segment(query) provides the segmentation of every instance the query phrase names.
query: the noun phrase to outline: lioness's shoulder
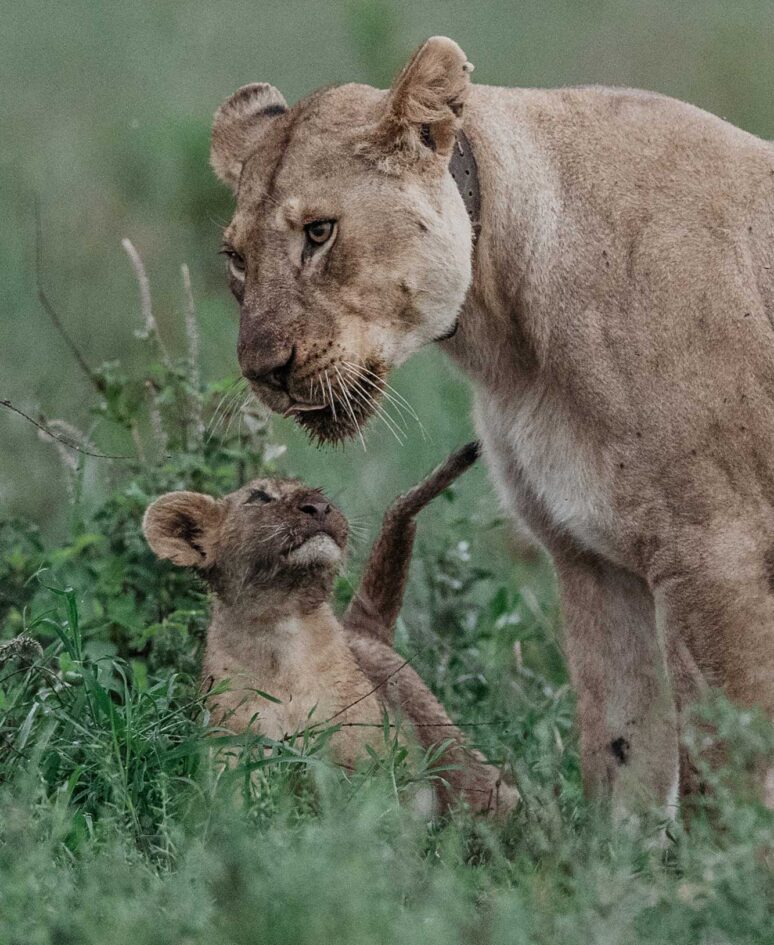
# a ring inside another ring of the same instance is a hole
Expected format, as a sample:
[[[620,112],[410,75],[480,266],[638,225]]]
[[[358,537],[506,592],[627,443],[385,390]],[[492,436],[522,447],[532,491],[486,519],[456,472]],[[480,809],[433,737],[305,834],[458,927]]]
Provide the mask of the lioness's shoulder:
[[[640,131],[645,127],[653,134],[662,138],[705,145],[707,136],[717,145],[746,149],[761,156],[774,149],[773,144],[732,124],[698,106],[661,93],[634,88],[597,85],[579,85],[552,89],[508,88],[473,86],[472,99],[480,103],[484,109],[510,113],[514,120],[524,122],[535,131],[558,132],[563,139],[569,141],[576,135],[588,140],[590,131],[627,134],[627,128]]]

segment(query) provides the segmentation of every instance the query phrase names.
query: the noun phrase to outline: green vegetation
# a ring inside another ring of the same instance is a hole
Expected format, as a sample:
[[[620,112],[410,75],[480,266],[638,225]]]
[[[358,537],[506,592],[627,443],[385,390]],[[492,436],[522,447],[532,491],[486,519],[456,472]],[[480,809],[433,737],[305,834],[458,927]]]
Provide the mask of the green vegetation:
[[[385,504],[469,435],[467,386],[437,354],[428,351],[398,372],[395,385],[417,410],[428,435],[409,422],[404,448],[374,425],[362,447],[317,451],[288,422],[270,419],[243,397],[235,373],[235,314],[215,252],[231,202],[207,168],[209,116],[222,99],[243,82],[267,78],[293,100],[320,84],[357,79],[383,85],[422,37],[443,31],[461,41],[481,82],[528,85],[600,82],[651,87],[691,100],[767,137],[774,137],[774,23],[769,0],[570,3],[351,0],[202,4],[179,0],[10,4],[1,0],[0,77],[4,91],[0,120],[0,306],[3,376],[0,392],[71,445],[128,459],[98,459],[44,436],[15,414],[0,412],[0,642],[0,688],[0,944],[113,943],[465,943],[758,945],[772,940],[774,822],[748,789],[746,776],[772,748],[772,727],[717,700],[703,710],[731,748],[689,824],[615,829],[582,797],[571,695],[562,658],[551,574],[543,561],[511,561],[506,534],[482,470],[475,470],[423,516],[408,598],[398,629],[398,645],[486,755],[511,769],[525,800],[513,821],[500,829],[458,813],[447,822],[428,826],[402,801],[418,782],[438,775],[391,745],[349,777],[325,762],[325,732],[293,746],[212,730],[196,678],[208,606],[204,589],[192,575],[158,564],[144,544],[139,523],[147,502],[169,488],[225,492],[256,472],[296,473],[327,490],[367,536],[373,535]],[[147,318],[121,240],[127,237],[141,250],[154,285],[154,319]],[[82,371],[36,298],[37,275],[87,366]],[[363,537],[336,592],[344,605],[368,543]],[[189,262],[198,319],[179,277],[183,261]],[[41,206],[42,266],[37,272],[34,202]],[[699,723],[688,737],[704,741],[709,727]]]

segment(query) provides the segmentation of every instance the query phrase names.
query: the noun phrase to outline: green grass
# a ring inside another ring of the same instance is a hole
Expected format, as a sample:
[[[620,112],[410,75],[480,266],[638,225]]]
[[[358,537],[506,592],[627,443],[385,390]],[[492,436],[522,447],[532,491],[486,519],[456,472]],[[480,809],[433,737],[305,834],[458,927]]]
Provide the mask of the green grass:
[[[470,435],[468,386],[436,352],[424,352],[396,374],[395,384],[417,409],[428,435],[410,424],[404,449],[374,426],[363,449],[315,450],[288,421],[269,421],[231,401],[237,316],[215,253],[231,201],[207,168],[209,117],[221,100],[244,81],[271,80],[291,102],[318,85],[355,79],[383,85],[421,39],[439,31],[456,37],[476,65],[475,80],[496,84],[553,85],[594,82],[653,88],[698,103],[761,135],[773,138],[774,27],[769,0],[572,3],[350,0],[196,4],[189,0],[57,4],[0,0],[0,143],[2,391],[28,412],[73,423],[97,450],[133,457],[113,463],[58,449],[17,416],[0,413],[0,641],[26,634],[40,646],[0,654],[0,945],[87,943],[444,943],[755,945],[773,940],[772,823],[748,788],[749,774],[772,749],[770,725],[717,701],[705,709],[729,748],[726,769],[707,775],[713,786],[687,826],[644,822],[639,829],[616,829],[584,800],[552,575],[544,561],[511,560],[508,537],[482,470],[475,470],[424,515],[397,644],[487,756],[511,769],[525,800],[512,822],[501,828],[470,821],[463,812],[434,826],[418,821],[407,798],[432,772],[391,745],[349,777],[325,762],[323,734],[295,747],[212,732],[196,683],[209,602],[194,577],[155,562],[138,526],[146,503],[170,488],[225,492],[252,473],[296,473],[327,490],[371,537],[387,502]],[[141,339],[138,289],[120,242],[126,236],[138,246],[149,269],[156,316],[171,356],[166,362],[153,338]],[[83,376],[36,299],[34,201],[41,203],[44,286],[95,375]],[[198,315],[201,379],[189,370],[179,265],[190,265]],[[363,541],[336,593],[344,604],[368,544]],[[689,737],[705,740],[708,728],[699,724]],[[224,752],[238,760],[224,771]]]
[[[489,943],[761,943],[770,940],[774,892],[771,881],[772,815],[740,787],[740,775],[773,747],[770,725],[718,703],[709,717],[732,747],[727,770],[712,775],[713,793],[694,815],[689,832],[673,824],[665,845],[660,823],[615,830],[581,799],[568,690],[528,667],[509,665],[491,631],[502,621],[495,602],[472,611],[467,638],[450,647],[445,660],[425,649],[421,661],[457,719],[495,723],[470,730],[472,739],[512,769],[525,801],[511,822],[501,828],[471,820],[462,812],[435,826],[421,821],[402,800],[425,773],[409,766],[390,746],[349,777],[327,763],[315,738],[298,747],[208,731],[206,711],[191,677],[100,652],[81,625],[74,591],[51,591],[50,609],[29,622],[27,630],[48,643],[44,652],[4,662],[0,693],[0,941],[11,943],[248,943]],[[228,770],[218,762],[225,752],[238,762]]]

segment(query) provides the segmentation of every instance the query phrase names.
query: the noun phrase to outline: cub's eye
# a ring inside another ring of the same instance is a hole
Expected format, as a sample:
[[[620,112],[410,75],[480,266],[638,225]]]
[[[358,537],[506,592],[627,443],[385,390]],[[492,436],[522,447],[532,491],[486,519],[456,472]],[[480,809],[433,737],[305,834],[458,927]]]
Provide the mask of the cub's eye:
[[[336,222],[332,220],[323,221],[321,220],[308,223],[304,228],[308,241],[316,246],[321,246],[330,240],[335,231]]]
[[[245,501],[245,504],[256,503],[254,502],[268,503],[274,500],[266,491],[259,489],[252,489]]]

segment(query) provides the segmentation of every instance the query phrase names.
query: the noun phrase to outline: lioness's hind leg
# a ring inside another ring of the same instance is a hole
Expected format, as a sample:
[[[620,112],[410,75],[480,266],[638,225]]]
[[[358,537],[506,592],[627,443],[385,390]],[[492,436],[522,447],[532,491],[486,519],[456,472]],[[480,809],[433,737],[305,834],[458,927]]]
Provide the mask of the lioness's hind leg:
[[[666,632],[685,641],[708,685],[721,687],[730,700],[742,706],[761,708],[774,720],[774,574],[771,570],[763,537],[772,532],[762,525],[744,531],[740,523],[732,527],[709,529],[702,535],[700,547],[695,536],[685,536],[674,544],[684,555],[666,563],[662,573],[654,576],[657,612]],[[774,768],[774,759],[762,759],[761,790],[769,804],[768,785],[774,778],[769,772]]]
[[[654,803],[675,810],[679,784],[678,738],[676,712],[664,649],[658,638],[652,596],[643,580],[604,561],[590,556],[570,555],[556,558],[565,621],[566,647],[571,674],[577,694],[584,787],[590,797],[611,801],[614,816],[621,818],[650,809]]]

